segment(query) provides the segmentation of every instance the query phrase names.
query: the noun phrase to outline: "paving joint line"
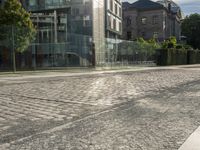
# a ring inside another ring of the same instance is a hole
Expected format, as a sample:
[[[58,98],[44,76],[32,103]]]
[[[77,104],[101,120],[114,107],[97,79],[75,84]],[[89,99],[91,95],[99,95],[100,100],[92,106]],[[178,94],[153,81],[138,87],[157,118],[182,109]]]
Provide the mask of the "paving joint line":
[[[51,128],[52,129],[45,130],[39,133],[36,133],[32,135],[22,138],[9,142],[11,143],[6,143],[0,144],[0,148],[3,147],[10,146],[8,145],[13,144],[17,142],[22,142],[36,136],[44,134],[49,134],[55,132],[60,131],[66,128],[68,128],[73,125],[75,125],[75,124],[91,118],[96,117],[103,114],[113,111],[116,111],[116,109],[121,108],[122,108],[127,105],[128,105],[128,108],[122,110],[128,110],[133,104],[134,106],[136,101],[137,102],[143,99],[144,98],[138,98],[135,102],[130,105],[129,103],[134,102],[132,101],[131,100],[123,103],[112,105],[110,107],[104,108],[104,109],[92,114],[90,114],[82,118],[65,124]]]
[[[143,96],[145,97],[140,97],[135,99],[134,104],[132,100],[131,100],[124,102],[112,105],[109,106],[111,107],[104,108],[104,109],[97,112],[89,115],[82,118],[65,124],[51,128],[52,129],[45,130],[39,133],[34,134],[29,136],[12,141],[9,143],[2,143],[4,144],[0,145],[0,149],[2,147],[7,147],[11,145],[9,144],[13,144],[17,142],[22,142],[31,138],[35,137],[39,135],[46,134],[51,134],[51,133],[60,131],[64,129],[66,129],[76,124],[91,118],[107,113],[112,111],[116,111],[116,109],[121,108],[122,108],[127,105],[129,106],[129,107],[125,109],[130,109],[130,107],[134,105],[135,105],[135,103],[149,96]],[[151,122],[154,121],[155,117],[154,119],[151,119]],[[169,110],[164,111],[166,112],[162,112],[165,113]],[[0,94],[1,95],[7,95],[5,94]],[[30,98],[32,98],[31,96]],[[44,100],[46,100],[45,98]],[[130,104],[131,102],[131,105]]]
[[[155,67],[144,67],[146,68],[129,69],[116,70],[102,71],[87,72],[77,73],[60,73],[56,75],[57,74],[47,75],[40,74],[38,75],[39,74],[31,75],[26,75],[25,73],[24,77],[22,73],[22,76],[3,77],[0,76],[0,81],[3,80],[1,81],[6,81],[10,79],[10,78],[14,78],[11,80],[15,79],[13,80],[29,79],[44,78],[64,77],[75,77],[91,75],[96,75],[107,74],[120,73],[137,72],[150,71],[163,70],[182,69],[178,67],[161,67],[163,68]]]
[[[27,96],[23,95],[13,94],[5,94],[1,93],[0,95],[5,96],[15,96],[27,98],[32,99],[36,99],[45,101],[49,101],[63,103],[67,104],[67,103],[71,104],[69,103],[74,104],[79,104],[93,106],[99,106],[96,104],[87,103],[81,102],[74,102],[67,100],[63,101],[65,100],[62,100],[50,99],[35,97]],[[105,106],[112,106],[110,105],[102,105]]]

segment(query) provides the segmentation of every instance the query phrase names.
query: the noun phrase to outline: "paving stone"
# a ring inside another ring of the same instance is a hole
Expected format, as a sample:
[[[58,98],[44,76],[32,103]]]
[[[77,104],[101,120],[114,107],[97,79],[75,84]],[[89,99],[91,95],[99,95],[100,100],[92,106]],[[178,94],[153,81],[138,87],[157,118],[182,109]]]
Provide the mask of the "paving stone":
[[[15,142],[9,145],[6,145],[6,149],[35,149],[39,150],[48,149],[83,149],[87,150],[112,149],[153,149],[177,149],[184,141],[194,128],[200,124],[200,112],[198,112],[200,105],[199,99],[200,93],[199,78],[200,80],[200,71],[192,69],[175,69],[173,70],[158,70],[135,72],[125,72],[108,74],[68,77],[27,78],[14,82],[9,81],[8,83],[4,82],[0,87],[0,149],[7,143],[36,134],[40,134],[35,138],[21,142]],[[39,135],[45,131],[64,124],[73,123],[73,126],[56,132]],[[84,119],[77,124],[76,120]],[[100,113],[100,115],[94,115]]]

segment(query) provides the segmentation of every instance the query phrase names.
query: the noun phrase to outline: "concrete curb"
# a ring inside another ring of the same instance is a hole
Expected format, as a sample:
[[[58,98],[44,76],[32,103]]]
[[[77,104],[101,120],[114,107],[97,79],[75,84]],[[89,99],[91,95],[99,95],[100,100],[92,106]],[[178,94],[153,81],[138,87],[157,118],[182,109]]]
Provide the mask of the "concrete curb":
[[[152,70],[166,70],[171,69],[169,70],[176,69],[180,69],[191,68],[195,67],[200,68],[200,65],[183,65],[181,66],[172,66],[148,67],[135,67],[120,69],[116,69],[104,70],[98,69],[98,68],[93,70],[89,69],[81,70],[60,70],[36,71],[18,72],[13,74],[14,73],[0,73],[0,81],[11,80],[16,80],[33,78],[37,78],[54,77],[61,77],[78,76],[87,75],[106,74],[112,73],[129,72],[147,71]]]
[[[0,80],[13,80],[22,79],[37,78],[54,77],[63,77],[76,76],[89,75],[104,74],[126,72],[133,72],[140,71],[151,70],[155,70],[159,68],[153,68],[149,67],[149,68],[144,67],[142,68],[133,68],[129,69],[113,70],[106,70],[100,71],[102,70],[89,71],[75,72],[61,72],[57,71],[47,72],[35,72],[28,74],[24,73],[7,75],[8,74],[0,75]]]
[[[180,150],[200,150],[200,126],[199,128],[194,131],[196,132],[193,132],[190,136],[185,142],[179,149]]]
[[[12,77],[17,78],[23,78],[21,77],[28,78],[47,77],[67,76],[77,76],[84,75],[108,73],[123,72],[130,72],[150,70],[158,70],[163,69],[161,70],[168,69],[179,69],[196,68],[200,68],[200,64],[195,64],[197,65],[188,65],[170,66],[158,66],[148,67],[142,66],[144,67],[139,66],[123,68],[115,68],[109,69],[95,68],[75,69],[57,70],[47,70],[29,71],[20,71],[15,73],[11,72],[0,72],[0,79]]]

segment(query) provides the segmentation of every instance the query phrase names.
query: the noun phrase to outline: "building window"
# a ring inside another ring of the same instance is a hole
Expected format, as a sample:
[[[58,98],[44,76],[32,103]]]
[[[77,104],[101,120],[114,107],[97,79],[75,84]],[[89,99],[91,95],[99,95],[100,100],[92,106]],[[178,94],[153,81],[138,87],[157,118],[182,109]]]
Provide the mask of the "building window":
[[[119,22],[119,32],[123,31],[122,30],[122,24],[123,23]]]
[[[130,40],[132,38],[132,34],[129,30],[127,33],[127,40]]]
[[[153,23],[154,24],[158,24],[158,16],[153,16],[153,21],[152,19]]]
[[[92,26],[91,25],[90,22],[91,24],[90,16],[84,16],[83,21],[83,26],[88,27]]]
[[[30,6],[36,6],[37,5],[36,0],[30,0],[29,3]]]
[[[88,20],[83,20],[83,26],[86,27],[90,27],[91,26],[91,22]]]
[[[79,9],[77,8],[73,8],[72,12],[73,10],[73,15],[79,15]]]
[[[122,10],[120,6],[119,9],[119,17],[122,17]]]
[[[131,25],[131,17],[128,16],[126,19],[126,25],[127,27]]]
[[[141,34],[144,39],[146,37],[146,33],[143,31]]]
[[[49,0],[45,1],[45,4],[49,6],[49,5],[53,5],[53,4],[52,0]]]
[[[141,20],[141,21],[144,26],[147,22],[147,18],[145,17],[144,16]]]
[[[109,20],[107,20],[108,22],[108,27],[111,28],[111,15],[110,17],[109,15],[107,19]]]
[[[115,2],[115,13],[117,16],[118,12],[118,6]]]
[[[116,19],[113,19],[113,29],[116,30]]]
[[[158,32],[154,32],[153,34],[153,38],[157,39],[159,34]]]
[[[113,11],[113,0],[110,0],[110,10]]]

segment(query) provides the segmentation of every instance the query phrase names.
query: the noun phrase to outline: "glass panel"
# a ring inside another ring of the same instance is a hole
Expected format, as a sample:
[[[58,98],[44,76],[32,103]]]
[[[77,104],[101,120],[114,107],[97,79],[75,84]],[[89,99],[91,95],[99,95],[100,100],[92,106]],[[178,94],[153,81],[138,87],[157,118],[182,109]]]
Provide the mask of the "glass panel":
[[[37,5],[36,0],[30,0],[29,3],[30,6],[36,6]]]
[[[16,64],[17,70],[30,70],[61,67],[89,67],[95,64],[99,67],[126,67],[138,65],[154,65],[155,55],[155,49],[148,45],[142,45],[135,41],[130,41],[114,39],[107,38],[101,37],[94,39],[94,37],[87,35],[65,32],[65,40],[58,40],[57,42],[48,40],[44,41],[38,41],[37,37],[36,40],[30,44],[24,52],[20,53],[16,51],[15,56],[16,60]],[[19,43],[15,36],[16,32],[22,34],[26,33],[26,29],[18,29],[14,27],[8,27],[0,27],[0,32],[1,36],[0,41],[0,71],[12,70],[13,64],[13,50],[15,50]],[[37,35],[40,39],[42,35],[44,39],[49,39],[46,37],[51,37],[50,32],[44,32],[46,30],[40,30],[37,32],[43,32],[43,35],[38,33]],[[58,33],[58,37],[62,36]]]

